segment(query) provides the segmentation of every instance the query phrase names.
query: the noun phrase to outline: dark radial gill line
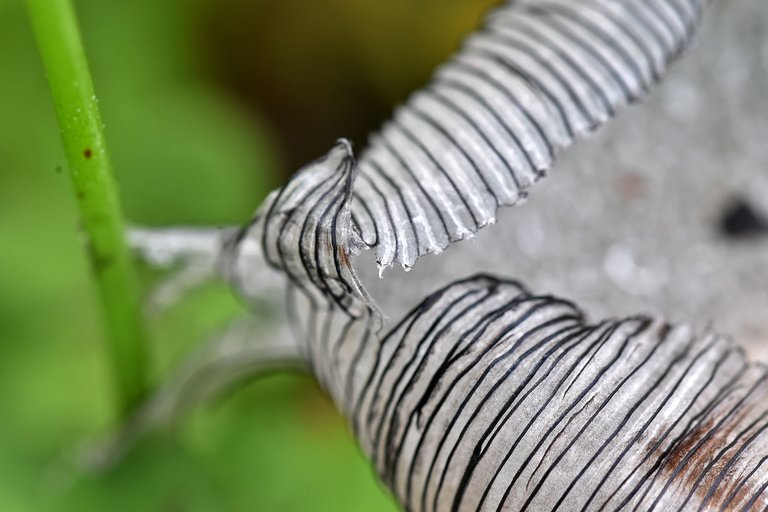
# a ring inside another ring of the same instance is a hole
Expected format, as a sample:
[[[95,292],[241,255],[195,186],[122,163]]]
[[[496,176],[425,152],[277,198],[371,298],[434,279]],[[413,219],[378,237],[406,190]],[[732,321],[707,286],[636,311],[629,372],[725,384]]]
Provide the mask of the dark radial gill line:
[[[686,439],[691,433],[704,426],[707,420],[713,412],[737,391],[738,383],[741,377],[737,374],[733,376],[718,392],[714,398],[699,412],[689,419],[682,431],[656,459],[651,467],[647,469],[643,477],[636,479],[636,485],[624,499],[618,508],[623,508],[644,488],[646,488],[637,500],[634,510],[645,501],[645,498],[655,485],[657,480],[663,475],[662,469],[671,459],[673,453],[682,446]],[[665,437],[674,429],[672,427],[667,430]],[[650,458],[653,452],[649,452],[646,456]],[[677,427],[677,421],[674,426]]]
[[[462,319],[465,314],[469,314],[472,310],[480,307],[481,303],[474,303],[472,308],[465,308],[458,316],[451,319],[437,330],[437,325],[433,326],[417,344],[419,351],[423,350],[424,354],[421,358],[412,360],[402,367],[399,378],[395,379],[399,386],[404,381],[401,391],[394,389],[387,401],[387,405],[383,412],[380,428],[387,427],[387,434],[384,440],[381,436],[381,430],[377,431],[376,443],[383,447],[389,458],[386,465],[388,478],[393,481],[396,475],[396,462],[397,452],[394,446],[399,425],[400,411],[402,402],[413,386],[420,373],[420,370],[429,356],[430,351],[446,332],[453,327],[453,323]],[[406,382],[405,376],[412,369],[414,369]],[[484,320],[480,319],[473,327],[477,326]],[[422,347],[427,341],[427,347]]]
[[[642,425],[631,441],[625,447],[608,469],[601,480],[595,487],[581,510],[585,512],[596,497],[598,492],[602,489],[612,475],[614,471],[632,449],[637,446],[641,437],[655,420],[667,404],[679,391],[691,371],[705,354],[712,350],[716,342],[712,341],[701,349],[690,362],[674,384],[671,390],[665,395],[663,400],[653,413]],[[627,475],[620,485],[616,486],[614,494],[619,491],[630,476],[631,475]],[[703,392],[703,387],[685,410],[686,413],[693,405],[701,392]],[[714,375],[714,371],[707,382],[710,383]],[[604,504],[600,507],[603,508]]]
[[[374,441],[379,444],[382,429],[384,429],[388,412],[395,404],[397,399],[394,395],[395,391],[393,388],[388,394],[381,388],[384,376],[390,371],[398,371],[398,366],[392,363],[400,352],[404,351],[410,336],[410,330],[415,324],[415,318],[406,330],[387,364],[380,380],[373,390],[374,395],[379,395],[386,398],[381,414],[381,418],[375,429]],[[421,311],[422,316],[426,316],[429,326],[421,339],[435,338],[434,331],[438,331],[438,327],[448,318],[448,313],[465,298],[470,294],[464,294],[451,303],[435,317],[431,318],[426,315],[429,311]],[[482,296],[458,311],[455,316],[448,320],[448,325],[454,319],[470,314],[473,310],[478,308],[486,301],[494,297],[495,293]],[[407,364],[399,367],[399,375],[393,380],[398,384],[416,361],[410,359]],[[419,343],[417,343],[414,352],[419,350]]]
[[[736,446],[739,440],[768,416],[768,411],[764,411],[760,416],[738,433],[732,441],[718,452],[716,456],[712,459],[697,479],[694,485],[681,505],[679,510],[683,510],[692,497],[695,490],[701,485],[704,478],[726,453]],[[768,422],[759,428],[756,432],[747,439],[723,467],[715,480],[712,484],[700,505],[699,510],[703,510],[713,497],[718,485],[722,480],[726,472],[738,459],[738,458],[751,443],[760,435],[768,429]]]
[[[545,19],[543,23],[553,26],[556,32],[562,33],[568,37],[569,41],[585,52],[585,54],[590,56],[607,73],[622,92],[625,102],[630,103],[635,95],[632,91],[631,87],[614,65],[605,58],[600,52],[596,50],[591,41],[574,33],[567,25],[560,20],[548,9],[532,5],[528,7],[530,12]]]
[[[500,510],[502,505],[507,499],[514,485],[523,472],[531,462],[533,457],[541,448],[546,439],[550,436],[555,427],[571,412],[598,383],[605,375],[608,369],[612,367],[624,354],[631,341],[647,329],[650,320],[646,319],[630,319],[622,322],[618,325],[638,322],[639,324],[636,329],[629,334],[625,336],[614,356],[605,365],[601,365],[590,382],[558,417],[542,436],[531,452],[525,459],[517,471],[508,485],[499,503],[497,510]]]
[[[500,205],[498,198],[494,190],[489,184],[487,179],[483,174],[475,160],[463,147],[454,136],[450,134],[447,128],[434,118],[427,112],[414,105],[410,112],[425,122],[433,129],[443,137],[457,150],[458,150],[470,165],[474,173],[483,184],[484,191],[493,198],[494,204],[496,210]]]
[[[396,151],[389,141],[384,140],[382,144],[390,154],[406,172],[410,178],[416,185],[416,187],[440,220],[441,225],[445,232],[446,237],[450,240],[452,231],[448,227],[448,223],[445,218],[444,214],[431,194],[425,189],[419,176],[416,175],[399,151]],[[468,210],[469,206],[465,199],[458,190],[454,181],[449,178],[452,190],[461,198],[462,206]],[[394,177],[389,175],[381,165],[377,165],[377,169],[381,176],[388,180],[395,187]],[[413,213],[403,198],[402,202],[408,212],[409,218],[414,218]],[[418,236],[415,225],[412,229],[418,245]]]
[[[654,31],[652,26],[642,17],[637,17],[634,24],[630,24],[624,19],[618,16],[605,4],[598,5],[590,5],[586,8],[606,19],[610,23],[621,29],[624,35],[629,38],[642,54],[649,71],[651,81],[648,85],[649,87],[660,80],[663,70],[657,65],[653,50],[643,36],[638,30],[639,27],[654,38],[659,48],[663,48],[658,34]],[[627,8],[622,4],[620,8]],[[576,11],[570,10],[576,15]]]
[[[452,386],[447,386],[446,391],[434,406],[434,409],[426,421],[423,428],[424,435],[420,438],[418,443],[414,450],[411,459],[409,470],[409,474],[415,474],[415,469],[414,464],[421,451],[426,439],[426,435],[439,414],[444,413],[444,406],[449,397]],[[434,471],[438,464],[437,459],[441,451],[440,449],[444,444],[444,439],[441,439],[441,443],[435,451],[435,456],[431,459],[428,473],[425,478],[425,485],[421,497],[421,504],[422,510],[426,510],[426,506],[429,477]],[[555,335],[561,335],[565,332],[571,330],[581,330],[577,325],[570,326],[566,325],[562,331],[558,331]],[[453,422],[458,421],[459,417],[456,413],[451,420]],[[411,491],[410,486],[407,490],[407,496],[411,497]],[[460,376],[455,376],[453,382],[457,382]],[[468,424],[472,422],[473,418],[469,418]],[[480,411],[479,407],[474,411]],[[566,319],[561,319],[558,322]]]
[[[600,42],[602,47],[613,51],[618,54],[622,64],[631,70],[637,80],[642,82],[641,90],[644,94],[650,88],[651,83],[640,68],[640,64],[631,57],[624,45],[619,38],[615,38],[608,34],[597,24],[593,22],[576,10],[559,5],[555,6],[549,6],[549,12],[556,14],[581,27],[583,30],[597,38]],[[644,58],[650,66],[651,62],[647,52],[642,52]],[[621,35],[631,38],[631,31],[628,30]]]
[[[289,319],[307,365],[349,420],[361,446],[406,510],[533,509],[581,508],[585,510],[659,507],[702,509],[764,505],[768,411],[757,405],[765,378],[727,342],[709,332],[701,336],[640,317],[591,323],[571,303],[529,293],[517,283],[482,275],[450,283],[423,301],[385,332],[383,318],[355,273],[351,259],[360,249],[373,248],[381,268],[397,262],[409,268],[424,254],[440,251],[494,221],[498,207],[515,203],[549,168],[559,152],[643,95],[664,73],[669,62],[688,44],[706,1],[702,0],[524,0],[506,3],[425,88],[400,107],[356,163],[348,143],[340,142],[326,157],[309,164],[267,202],[250,223],[229,241],[234,252],[257,244],[268,264],[287,275]],[[245,276],[233,271],[233,281],[246,289]],[[710,452],[711,460],[703,461],[697,451]]]
[[[471,117],[462,106],[456,103],[437,88],[432,88],[430,91],[434,99],[462,118],[472,129],[496,158],[508,169],[512,170],[514,167],[502,153],[490,138],[488,134],[479,127],[478,122]],[[514,170],[510,173],[513,178],[515,188],[518,192],[520,188],[515,175]]]
[[[645,6],[639,6],[634,2],[624,2],[619,5],[631,13],[631,17],[639,24],[647,28],[661,48],[662,55],[673,55],[675,51],[674,44],[674,34],[667,30],[665,34],[663,29],[669,28],[657,18],[655,20],[658,24],[654,24],[654,14],[650,14],[646,11],[651,11],[650,2]],[[668,59],[663,60],[668,61]]]
[[[284,213],[279,210],[285,196],[281,192],[272,204],[266,216],[271,222],[265,222],[262,238],[263,253],[268,264],[277,270],[285,270],[287,275],[298,285],[302,285],[300,281],[290,272],[285,264],[291,259],[286,253],[280,240],[286,240],[286,243],[291,243],[290,249],[292,254],[293,247],[300,244],[300,240],[292,240],[293,237],[286,236],[287,230],[295,225],[293,221],[300,212],[299,210],[294,208],[283,214],[283,220],[277,225],[278,233],[274,238],[270,236],[270,228],[274,224],[273,219],[278,213]],[[319,182],[307,191],[299,202],[307,201],[328,184],[326,179]],[[273,239],[277,241],[274,246],[277,257],[270,255]],[[312,202],[312,207],[308,213],[321,206],[319,202]],[[344,177],[338,176],[334,178],[336,183],[340,182]],[[300,219],[303,225],[309,216]],[[320,284],[315,281],[315,285]],[[329,185],[332,187],[334,183]]]
[[[607,396],[572,439],[568,443],[564,450],[561,450],[555,459],[544,472],[544,473],[528,496],[521,510],[527,510],[531,503],[538,494],[544,484],[555,469],[562,460],[596,418],[614,397],[632,377],[644,368],[664,342],[668,339],[669,327],[664,325],[660,343],[654,343],[653,348],[638,365],[615,386]],[[648,323],[628,338],[628,340],[646,332]],[[562,499],[568,494],[573,487],[571,484],[555,505],[555,509],[562,503]],[[608,369],[614,365],[618,358],[611,361],[610,365],[602,367],[599,373],[607,373]],[[500,501],[500,505],[505,502],[509,493],[508,490]],[[673,364],[677,362],[684,354],[673,360]]]
[[[405,213],[403,220],[410,230],[413,236],[414,241],[418,248],[419,242],[419,236],[415,224],[407,219],[414,219],[412,207],[406,199],[403,189],[385,170],[383,166],[374,158],[369,158],[368,161],[370,168],[375,170],[377,176],[381,177],[394,192],[402,207],[401,213]],[[395,245],[396,254],[405,253],[404,244],[401,236],[399,239],[397,235],[399,222],[392,220],[393,234],[396,240]],[[426,197],[429,203],[438,215],[447,234],[449,233],[445,220],[442,216],[437,206],[419,183],[418,191]],[[391,210],[387,207],[388,212],[391,216]],[[405,166],[403,162],[400,163]]]
[[[424,157],[431,167],[438,172],[441,178],[445,180],[450,184],[450,188],[460,199],[461,205],[466,213],[471,217],[473,224],[472,229],[476,231],[481,225],[481,220],[474,208],[470,204],[470,196],[457,185],[455,177],[450,174],[440,163],[435,156],[429,146],[404,125],[394,120],[392,125],[394,129],[402,133],[409,142],[415,146]],[[404,167],[408,168],[403,157],[395,147],[390,145],[387,149],[402,163]],[[411,172],[415,180],[420,180],[412,171]],[[430,196],[428,200],[433,201]]]
[[[531,73],[526,71],[522,66],[516,64],[510,59],[506,59],[499,55],[483,49],[476,47],[467,52],[468,55],[477,54],[488,58],[495,64],[500,66],[507,71],[513,76],[517,77],[527,84],[530,90],[535,94],[541,95],[555,108],[565,130],[567,139],[571,141],[575,138],[576,134],[563,103],[551,89],[541,80]],[[553,75],[558,82],[558,76],[556,71],[552,72],[550,66],[545,66]],[[560,86],[567,90],[570,89],[560,80]],[[588,118],[588,114],[583,113],[585,118]],[[571,100],[575,99],[572,95]],[[540,60],[536,61],[541,64]]]
[[[382,219],[374,224],[377,237],[376,245],[384,241],[384,236],[379,237],[380,224],[386,222],[391,228],[394,248],[393,250],[396,255],[399,247],[399,240],[395,234],[397,230],[388,199],[383,193],[370,176],[370,173],[361,173],[361,181],[368,184],[377,196],[381,198],[382,203],[386,212],[386,220]],[[359,204],[363,199],[358,198],[358,201],[354,204]],[[377,260],[377,264],[382,264],[381,260]],[[447,228],[444,227],[447,234]]]
[[[751,511],[759,498],[765,496],[766,489],[768,489],[768,479],[754,494],[750,500],[741,510],[741,512],[746,512]],[[768,505],[762,508],[762,512],[768,510]]]
[[[517,409],[537,386],[544,380],[540,379],[507,413],[503,410],[486,426],[485,431],[476,444],[472,457],[472,461],[479,461],[491,443],[496,434],[500,431],[500,427]],[[492,484],[507,461],[514,452],[518,443],[522,441],[527,432],[542,411],[540,407],[514,441],[501,463],[497,465],[494,475],[485,488],[480,504],[484,502]],[[605,343],[619,325],[615,323],[606,323],[589,329],[587,336],[597,333],[595,339],[578,358],[579,361],[596,347]],[[457,493],[456,498],[459,498],[468,484],[472,469],[477,463],[473,463],[464,474]],[[558,383],[550,399],[565,381],[575,367],[570,366],[566,374]],[[558,358],[558,362],[567,355],[571,348],[575,348],[576,344],[567,348]],[[524,387],[525,383],[528,379],[523,380],[523,386],[519,387],[512,396],[513,400]],[[452,450],[451,457],[457,447],[456,445]],[[582,342],[584,338],[579,337],[577,341]],[[491,441],[486,440],[491,436]],[[458,500],[454,500],[458,505]]]
[[[486,431],[475,445],[472,461],[478,461],[487,453],[497,435],[501,432],[501,428],[526,401],[533,392],[537,390],[547,377],[546,373],[542,374],[537,381],[528,386],[528,380],[533,378],[543,364],[537,364],[522,381],[512,393],[502,409],[503,417],[494,419],[494,422],[487,427]],[[561,352],[549,368],[555,367],[575,348],[594,332],[594,328],[581,326],[578,330],[559,341],[544,354],[542,363],[557,352]],[[479,507],[484,503],[490,490],[491,484],[489,483],[485,488],[480,500]],[[507,459],[505,458],[497,467],[497,473],[503,467]],[[495,473],[491,482],[496,479]],[[508,453],[514,452],[513,447]],[[465,481],[469,483],[469,477]],[[527,391],[523,392],[527,386]],[[498,423],[495,427],[493,423]]]
[[[525,41],[521,41],[516,34],[504,34],[493,32],[486,33],[486,39],[502,44],[522,52],[544,70],[566,93],[567,98],[558,99],[558,103],[562,105],[570,102],[579,113],[588,123],[590,127],[596,126],[598,122],[579,96],[571,83],[553,63],[539,55],[532,46],[528,45]],[[468,51],[486,54],[503,67],[509,67],[513,69],[524,69],[523,63],[514,63],[511,58],[503,52],[498,52],[490,48],[472,48]],[[536,76],[532,73],[525,73],[531,76]],[[540,82],[546,77],[542,76]],[[553,96],[558,97],[554,92]]]
[[[652,507],[656,507],[662,498],[666,494],[676,477],[681,473],[688,462],[699,453],[700,448],[720,430],[723,425],[734,416],[737,411],[746,403],[748,399],[759,387],[766,380],[766,375],[762,375],[760,379],[753,384],[748,392],[729,410],[727,414],[721,416],[715,425],[710,429],[706,433],[688,453],[683,458],[677,465],[659,494],[657,495],[652,504]]]
[[[360,408],[362,404],[361,400],[370,393],[374,396],[380,386],[381,379],[374,386],[374,379],[381,369],[382,379],[384,374],[384,368],[388,368],[396,355],[394,350],[391,357],[384,363],[381,357],[383,348],[392,342],[395,335],[405,329],[404,333],[397,342],[397,346],[400,347],[416,321],[424,315],[446,294],[450,291],[450,287],[445,287],[426,297],[419,305],[412,309],[410,313],[401,319],[380,341],[380,350],[375,352],[375,359],[370,373],[365,382],[359,401],[355,406],[354,413],[355,417],[359,417],[362,413]],[[496,282],[488,279],[483,276],[478,276],[478,281],[486,282],[485,288],[475,287],[462,294],[458,301],[477,293],[484,293],[490,296],[495,294],[497,290]],[[370,428],[374,419],[370,407],[367,416],[367,423]],[[460,280],[455,283],[456,286],[469,285],[470,279]],[[458,302],[454,301],[446,311],[452,308]],[[372,399],[372,404],[376,401]]]
[[[503,408],[486,427],[485,432],[479,440],[470,456],[468,465],[462,473],[462,477],[456,489],[453,502],[453,508],[458,507],[471,475],[484,452],[483,447],[484,441],[498,423],[504,412]],[[468,430],[482,410],[480,406],[473,410],[458,435],[458,439],[449,450],[445,463],[438,479],[439,483],[433,499],[433,508],[437,508],[436,502],[445,480],[447,470],[459,447],[461,439],[465,436]],[[519,338],[509,348],[499,355],[495,357],[492,363],[493,366],[504,362],[515,353],[520,344],[525,342],[528,338],[534,335],[545,326],[537,326],[521,334]],[[512,362],[505,375],[510,375],[523,361],[541,348],[552,339],[552,334],[523,353],[523,357],[517,359]],[[474,392],[490,372],[491,368],[485,368],[480,379],[477,379],[471,391],[464,400],[459,411],[464,410]],[[497,385],[495,385],[481,398],[481,405],[487,403],[491,396],[496,391]],[[519,387],[508,402],[512,402],[524,387]],[[445,439],[445,434],[441,440],[441,446]]]
[[[500,364],[513,354],[518,344],[517,342],[497,356],[487,367],[483,368],[483,372],[480,378],[476,378],[469,392],[465,395],[464,400],[458,410],[454,412],[447,428],[437,447],[434,451],[435,455],[430,462],[430,469],[426,476],[427,481],[437,466],[437,459],[446,440],[446,435],[453,430],[453,426],[459,421],[460,414],[465,411],[467,404],[486,376]],[[443,407],[447,400],[450,392],[458,385],[459,381],[472,372],[482,359],[504,341],[511,329],[506,327],[501,333],[496,335],[491,343],[464,368],[452,377],[452,381],[446,387],[446,392],[438,401],[433,412],[428,419],[426,424],[431,425],[437,415],[444,412]],[[536,331],[564,323],[563,329],[550,336],[560,335],[564,330],[572,329],[573,316],[561,315],[537,326]],[[463,434],[482,408],[482,403],[472,411],[470,417],[464,425],[458,439],[453,446],[457,446]],[[413,453],[412,462],[419,453],[422,443],[420,441]],[[434,497],[439,496],[442,485],[444,473],[440,476],[440,483]],[[484,334],[479,331],[473,338],[472,345]],[[422,493],[422,508],[426,509],[426,495]],[[447,468],[450,463],[451,454],[450,452],[443,468]],[[529,331],[522,338],[535,334],[535,332]],[[453,364],[449,360],[446,365],[446,370]],[[454,359],[459,359],[462,355],[457,355]],[[507,371],[508,375],[514,368],[512,368]],[[410,489],[407,494],[410,498]],[[420,402],[417,407],[422,406]],[[468,348],[463,351],[467,352]]]
[[[535,301],[532,297],[525,295],[519,295],[486,312],[466,329],[458,339],[461,344],[467,337],[471,336],[468,346],[463,349],[464,353],[471,348],[472,344],[476,341],[508,312],[513,311],[522,306]],[[419,375],[419,371],[423,366],[429,353],[427,349],[424,358],[419,360],[414,372],[406,383],[397,400],[392,400],[393,404],[401,402],[406,393],[413,387]],[[437,341],[446,333],[447,329],[443,329],[430,340],[428,348],[432,348]],[[537,304],[533,303],[521,317],[526,318],[537,310]],[[387,416],[391,422],[399,422],[398,408]],[[390,428],[390,433],[386,446],[390,448],[390,452],[396,452],[392,448],[394,444],[394,439],[391,435],[394,429]],[[421,342],[425,341],[424,337]]]
[[[747,483],[768,459],[768,455],[761,458],[758,462],[749,472],[745,477],[740,480],[723,502],[719,508],[719,512],[723,512],[729,509],[729,506]]]
[[[484,83],[491,85],[500,92],[514,107],[523,117],[528,125],[532,127],[540,142],[546,149],[546,153],[550,162],[555,158],[555,149],[551,141],[550,136],[546,134],[541,122],[537,120],[521,101],[509,90],[503,86],[500,82],[492,77],[484,70],[469,62],[459,61],[457,64],[459,70],[465,71],[468,75],[480,77]],[[534,164],[534,169],[538,171],[540,167]]]
[[[514,147],[520,152],[532,173],[538,168],[532,158],[513,129],[505,123],[497,111],[481,96],[468,85],[461,82],[455,79],[443,77],[437,83],[437,85],[461,92],[482,105],[482,109],[488,112],[497,119],[500,124],[504,129],[505,133],[514,144]],[[523,187],[518,176],[519,169],[514,166],[510,166],[509,169],[510,174],[518,190],[522,191]]]
[[[495,365],[512,355],[520,344],[546,326],[539,326],[521,334],[520,339],[517,340],[502,353],[495,357],[492,364],[484,368],[479,378],[475,378],[470,391],[458,405],[434,452],[437,456],[446,441],[448,434],[452,431],[462,412],[466,410],[468,404],[474,393],[483,382]],[[514,330],[536,313],[550,304],[548,297],[532,297],[529,299],[537,301],[533,307],[520,314],[510,323],[504,326],[501,331],[493,337],[479,355],[473,359],[467,368],[454,377],[452,384],[454,386],[487,355]],[[459,432],[459,437],[450,450],[438,480],[438,487],[432,498],[436,501],[440,494],[445,477],[445,473],[458,446],[461,439],[480,410],[479,408],[469,411],[470,417]],[[489,323],[482,330],[473,336],[472,343],[477,342],[491,324]],[[508,310],[502,310],[492,321],[498,321]],[[436,465],[432,463],[428,479]]]
[[[679,363],[683,361],[689,354],[690,349],[695,340],[689,339],[688,343],[680,353],[671,360],[662,373],[648,388],[629,409],[608,438],[599,447],[579,471],[555,505],[555,510],[559,507],[574,488],[577,482],[585,476],[586,471],[603,451],[611,444],[633,415],[667,377]],[[654,357],[656,351],[669,336],[670,326],[662,326],[666,331],[659,336],[661,342],[656,344],[652,350],[641,364],[634,368],[631,373],[620,382],[609,395],[607,399],[601,404],[571,442],[565,451],[561,452],[558,461],[562,459],[566,451],[572,447],[575,442],[593,422],[621,388]],[[546,473],[537,486],[541,486],[546,477]],[[530,496],[531,500],[537,492],[535,488]],[[556,466],[552,464],[548,471],[552,470]],[[615,461],[613,468],[619,462]]]
[[[575,72],[580,79],[590,86],[591,90],[596,94],[603,108],[609,117],[614,117],[617,111],[607,96],[604,88],[598,81],[593,74],[589,72],[577,61],[569,50],[556,43],[534,25],[527,24],[522,27],[526,35],[536,40],[540,44],[556,54],[568,68]],[[499,31],[501,36],[504,32]]]

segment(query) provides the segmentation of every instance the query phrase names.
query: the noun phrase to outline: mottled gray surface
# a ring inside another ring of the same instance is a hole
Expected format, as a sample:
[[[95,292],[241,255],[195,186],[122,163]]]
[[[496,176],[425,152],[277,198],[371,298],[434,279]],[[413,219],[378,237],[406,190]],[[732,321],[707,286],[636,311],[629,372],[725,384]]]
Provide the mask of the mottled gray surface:
[[[526,204],[501,211],[497,224],[480,232],[474,240],[456,244],[441,255],[424,257],[409,274],[399,269],[388,270],[380,281],[370,254],[360,255],[356,268],[388,317],[399,319],[415,301],[451,279],[484,270],[519,279],[535,290],[567,297],[584,307],[592,318],[654,312],[675,321],[712,322],[718,330],[732,336],[757,358],[768,362],[768,235],[738,242],[719,235],[718,224],[722,211],[733,196],[744,195],[756,209],[768,213],[768,5],[762,0],[736,0],[716,3],[707,14],[705,25],[692,49],[647,100],[623,113],[599,134],[565,151],[544,183],[533,189]]]

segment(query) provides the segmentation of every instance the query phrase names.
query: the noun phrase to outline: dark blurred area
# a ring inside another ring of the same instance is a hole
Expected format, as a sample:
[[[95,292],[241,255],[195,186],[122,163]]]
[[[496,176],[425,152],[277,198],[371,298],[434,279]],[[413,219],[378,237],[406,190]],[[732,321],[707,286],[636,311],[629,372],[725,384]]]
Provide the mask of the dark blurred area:
[[[325,153],[337,137],[348,137],[361,151],[368,137],[411,92],[425,84],[434,68],[457,48],[463,35],[479,24],[486,8],[495,3],[489,0],[423,0],[416,3],[405,0],[378,1],[368,0],[283,1],[267,0],[245,2],[241,0],[224,0],[205,4],[201,13],[201,51],[205,66],[221,84],[233,91],[250,110],[266,117],[278,135],[287,167],[292,171]]]
[[[395,510],[393,502],[381,488],[338,415],[310,378],[292,375],[270,377],[238,389],[220,403],[197,412],[172,433],[162,433],[139,444],[118,467],[104,474],[83,473],[75,461],[85,442],[108,429],[113,408],[99,317],[52,104],[22,2],[0,0],[0,283],[0,501],[0,510],[149,511],[228,510]],[[491,0],[356,1],[188,0],[113,2],[81,0],[75,2],[127,217],[134,223],[153,225],[186,224],[220,225],[246,222],[265,194],[306,162],[323,154],[340,135],[351,138],[361,150],[367,137],[412,90],[425,82],[434,66],[459,45],[462,34],[475,26]],[[242,305],[224,285],[210,284],[192,294],[173,310],[149,314],[155,381],[188,351],[242,312]],[[143,269],[148,287],[155,273]]]
[[[426,82],[434,66],[457,48],[463,34],[477,25],[490,1],[424,0],[415,3],[403,0],[386,2],[343,0],[327,0],[321,3],[305,0],[279,1],[256,1],[224,0],[206,4],[202,11],[201,50],[207,66],[219,82],[237,94],[239,99],[251,109],[266,117],[278,135],[288,168],[294,170],[326,152],[337,137],[348,137],[361,149],[370,133],[388,117],[393,107]]]

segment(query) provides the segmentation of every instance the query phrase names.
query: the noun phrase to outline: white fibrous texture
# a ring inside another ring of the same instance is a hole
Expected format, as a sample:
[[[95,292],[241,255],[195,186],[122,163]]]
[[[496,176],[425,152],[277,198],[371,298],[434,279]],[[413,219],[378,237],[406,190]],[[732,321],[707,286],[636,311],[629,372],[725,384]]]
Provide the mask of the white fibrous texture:
[[[681,273],[686,268],[669,254],[687,254],[673,246],[695,222],[695,199],[680,197],[681,207],[643,215],[641,207],[611,203],[606,184],[615,170],[626,204],[663,179],[650,175],[659,171],[698,175],[697,187],[713,176],[702,155],[725,152],[717,147],[689,148],[689,143],[726,136],[711,127],[733,121],[697,113],[723,92],[720,108],[745,109],[724,91],[741,91],[749,99],[754,83],[746,76],[697,77],[707,63],[688,63],[688,79],[676,78],[678,89],[665,91],[619,130],[615,145],[609,135],[565,158],[563,186],[544,192],[541,210],[518,208],[524,221],[510,222],[514,229],[464,244],[462,260],[425,273],[440,289],[423,293],[420,269],[365,287],[352,264],[355,255],[370,249],[381,270],[396,263],[410,270],[421,256],[438,253],[495,221],[500,207],[515,205],[550,168],[558,153],[643,97],[688,46],[708,6],[705,0],[523,0],[499,6],[456,56],[438,69],[431,82],[400,107],[356,161],[350,144],[342,139],[326,156],[306,166],[266,201],[253,220],[226,245],[229,278],[247,295],[255,294],[264,275],[250,270],[261,259],[286,278],[289,320],[303,360],[343,413],[379,475],[406,510],[758,510],[768,505],[768,384],[764,367],[749,362],[741,349],[713,331],[638,315],[591,322],[573,302],[529,291],[525,285],[498,275],[544,283],[555,274],[565,295],[572,276],[598,267],[598,278],[574,287],[609,315],[622,306],[611,286],[630,296],[653,297],[666,283],[658,268],[639,262],[635,244],[622,238],[624,216],[647,229],[671,232],[647,243]],[[720,15],[735,27],[749,22],[743,11],[766,20],[766,7],[756,0],[741,0],[741,6],[712,7],[713,24]],[[754,33],[733,36],[764,44],[750,50],[763,58],[751,68],[766,85],[766,39],[758,23]],[[745,161],[765,163],[765,148],[744,128]],[[585,255],[568,258],[569,245],[552,234],[583,241]],[[738,54],[736,73],[747,73],[749,54]],[[672,170],[689,152],[694,168]],[[622,159],[638,159],[629,175],[621,169]],[[493,267],[491,273],[472,273],[477,262]],[[657,139],[663,147],[646,146],[647,156],[636,148]],[[436,268],[447,254],[425,264]],[[755,119],[767,107],[754,105]],[[739,46],[717,48],[725,55]],[[629,153],[620,157],[623,138]],[[717,169],[726,178],[733,169]],[[652,126],[660,133],[641,133]]]

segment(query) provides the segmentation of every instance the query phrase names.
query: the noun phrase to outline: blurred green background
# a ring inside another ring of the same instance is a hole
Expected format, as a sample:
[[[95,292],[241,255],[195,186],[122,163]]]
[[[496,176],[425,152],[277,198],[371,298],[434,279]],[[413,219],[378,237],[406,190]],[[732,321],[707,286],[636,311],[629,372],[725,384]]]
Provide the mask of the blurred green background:
[[[71,462],[80,445],[110,426],[112,403],[98,313],[50,97],[21,0],[0,0],[0,495],[0,511],[71,510],[75,511],[304,510],[397,510],[348,434],[345,423],[309,377],[289,375],[268,376],[237,390],[220,403],[197,412],[176,431],[146,439],[115,469],[100,475],[80,473]],[[324,153],[338,136],[348,136],[362,148],[366,137],[408,93],[426,80],[433,66],[457,47],[461,35],[476,25],[491,0],[197,0],[133,1],[83,0],[76,4],[126,213],[131,222],[148,225],[244,223],[266,193],[304,163]],[[150,319],[155,380],[186,351],[240,312],[241,304],[220,284],[197,291],[176,309]]]

